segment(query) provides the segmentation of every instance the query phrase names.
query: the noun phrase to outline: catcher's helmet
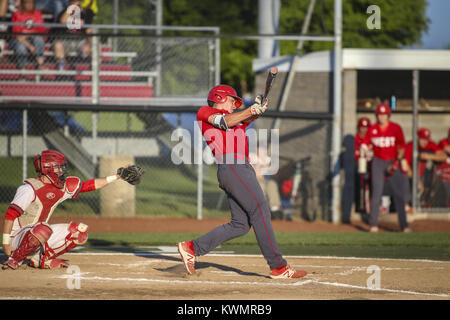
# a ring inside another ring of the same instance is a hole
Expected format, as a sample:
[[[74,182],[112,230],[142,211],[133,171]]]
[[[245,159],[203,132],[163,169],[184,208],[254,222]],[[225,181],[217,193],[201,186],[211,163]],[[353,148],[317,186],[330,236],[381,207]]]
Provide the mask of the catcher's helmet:
[[[431,135],[431,133],[429,129],[425,128],[422,128],[417,131],[417,134],[420,139],[421,138],[428,140],[430,139]]]
[[[382,103],[378,105],[376,111],[377,116],[379,114],[386,114],[390,115],[391,114],[391,110],[389,106],[386,104]]]
[[[39,154],[35,156],[34,161],[34,165],[37,172],[39,176],[43,175],[47,177],[56,188],[62,189],[65,183],[66,167],[67,162],[65,156],[61,153],[57,151],[53,150],[44,150]]]
[[[364,118],[360,118],[358,122],[358,128],[363,127],[369,127],[371,126],[371,122],[370,121],[367,117],[362,117]]]
[[[235,89],[230,86],[226,85],[218,85],[214,87],[209,91],[207,101],[208,99],[208,103],[212,102],[213,103],[223,103],[226,101],[226,97],[229,96],[235,98],[235,107],[238,108],[243,105],[242,104],[242,99],[238,96],[236,91],[235,90]]]

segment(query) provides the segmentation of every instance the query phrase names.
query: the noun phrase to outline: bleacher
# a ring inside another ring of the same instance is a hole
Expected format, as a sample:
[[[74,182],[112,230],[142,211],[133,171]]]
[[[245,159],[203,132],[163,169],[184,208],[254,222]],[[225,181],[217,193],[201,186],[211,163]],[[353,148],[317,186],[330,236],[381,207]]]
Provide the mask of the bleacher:
[[[14,52],[7,42],[0,57],[0,93],[2,100],[25,100],[32,99],[33,101],[52,102],[62,101],[67,102],[84,100],[88,101],[92,92],[92,71],[89,59],[79,59],[74,52],[67,54],[69,62],[63,70],[59,70],[57,65],[53,58],[53,50],[51,44],[46,44],[44,56],[46,61],[42,70],[37,70],[35,64],[31,63],[27,64],[24,70],[20,70],[16,64]],[[114,52],[111,45],[101,44],[100,49],[101,62],[99,67],[100,87],[100,97],[106,101],[121,99],[144,99],[153,97],[153,79],[157,73],[149,71],[133,71],[132,60],[137,57],[137,52]]]

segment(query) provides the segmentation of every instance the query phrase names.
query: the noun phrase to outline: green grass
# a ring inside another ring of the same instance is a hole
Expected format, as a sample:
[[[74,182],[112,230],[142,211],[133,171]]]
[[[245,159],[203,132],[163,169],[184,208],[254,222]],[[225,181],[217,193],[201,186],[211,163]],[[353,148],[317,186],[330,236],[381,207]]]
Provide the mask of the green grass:
[[[130,113],[130,118],[128,119],[127,113],[117,112],[102,112],[97,114],[99,115],[97,125],[98,131],[103,132],[108,132],[112,131],[117,132],[123,132],[128,131],[127,124],[129,119],[129,130],[133,132],[143,132],[145,128],[145,124],[133,113]],[[92,130],[92,112],[71,112],[70,115],[87,130],[90,131]]]
[[[414,233],[410,234],[396,233],[381,233],[377,234],[353,232],[275,232],[277,241],[284,255],[306,255],[390,258],[450,260],[450,235],[446,233]],[[172,246],[181,241],[190,240],[203,234],[197,233],[99,233],[89,235],[88,246],[111,246],[112,250],[116,246],[136,246],[140,245],[151,246],[167,245]],[[232,251],[243,254],[261,254],[254,233],[250,232],[245,236],[226,242],[217,250]]]

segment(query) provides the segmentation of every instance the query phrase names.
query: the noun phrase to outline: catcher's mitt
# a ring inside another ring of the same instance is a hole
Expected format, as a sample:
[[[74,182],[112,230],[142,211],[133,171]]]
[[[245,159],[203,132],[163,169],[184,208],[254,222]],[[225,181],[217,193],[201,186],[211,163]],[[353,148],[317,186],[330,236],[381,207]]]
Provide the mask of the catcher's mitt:
[[[136,185],[140,183],[141,179],[141,178],[145,172],[145,170],[140,167],[135,165],[132,165],[128,167],[122,167],[117,170],[117,175],[119,175],[121,179],[133,185]]]

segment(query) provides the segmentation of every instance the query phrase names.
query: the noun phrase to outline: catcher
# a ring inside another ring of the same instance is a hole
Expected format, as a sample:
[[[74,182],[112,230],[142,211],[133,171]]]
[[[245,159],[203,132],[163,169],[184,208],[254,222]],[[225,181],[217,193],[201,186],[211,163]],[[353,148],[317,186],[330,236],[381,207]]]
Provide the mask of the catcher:
[[[16,269],[24,262],[33,267],[44,269],[60,268],[69,266],[68,261],[56,258],[78,246],[86,243],[88,236],[88,228],[86,224],[73,222],[66,224],[47,224],[58,204],[68,199],[76,199],[80,193],[87,192],[99,189],[117,180],[121,179],[133,185],[138,184],[145,170],[134,165],[118,169],[117,174],[106,177],[82,181],[77,177],[70,176],[66,178],[66,157],[61,153],[54,150],[44,150],[34,158],[34,164],[38,177],[27,179],[17,190],[14,198],[7,210],[5,216],[3,231],[3,251],[10,258],[3,264],[3,269]]]

